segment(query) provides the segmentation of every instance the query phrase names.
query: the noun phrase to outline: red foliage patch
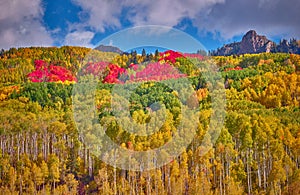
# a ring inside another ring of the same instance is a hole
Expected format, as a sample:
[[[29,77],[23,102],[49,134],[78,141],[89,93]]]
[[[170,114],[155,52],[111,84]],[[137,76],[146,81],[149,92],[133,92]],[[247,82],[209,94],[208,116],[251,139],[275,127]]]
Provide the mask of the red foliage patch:
[[[161,62],[161,61],[170,63],[174,64],[176,62],[176,58],[181,58],[181,57],[185,58],[184,57],[181,53],[170,50],[167,50],[167,51],[160,53],[160,57],[159,62]]]
[[[139,70],[138,69],[138,65],[136,64],[131,64],[128,66],[131,70],[132,69],[135,71]]]
[[[108,65],[109,71],[108,75],[104,78],[103,83],[120,83],[121,81],[120,82],[119,78],[122,74],[126,73],[126,70],[125,69],[118,66],[119,65],[112,64],[110,64]]]
[[[200,60],[204,60],[204,57],[202,55],[198,54],[196,54],[184,53],[184,55],[183,53],[184,57],[189,58],[196,58]]]
[[[60,82],[65,82],[67,81],[72,82],[76,81],[76,78],[72,75],[71,71],[70,71],[63,67],[59,66],[55,66],[51,64],[50,65],[46,62],[42,60],[37,60],[34,62],[35,66],[35,70],[29,74],[28,73],[28,78],[33,82],[57,82],[62,81]]]
[[[158,62],[154,63],[151,63],[146,66],[142,71],[138,72],[136,72],[135,76],[133,75],[130,76],[130,81],[158,81],[170,79],[174,79],[184,77],[186,77],[186,75],[181,73],[175,68],[169,64],[166,63],[162,64]]]
[[[109,64],[110,63],[106,62],[101,61],[103,62],[92,63],[88,63],[87,66],[83,69],[83,73],[84,75],[87,74],[93,74],[95,76],[103,76],[105,74],[105,70],[106,70]]]

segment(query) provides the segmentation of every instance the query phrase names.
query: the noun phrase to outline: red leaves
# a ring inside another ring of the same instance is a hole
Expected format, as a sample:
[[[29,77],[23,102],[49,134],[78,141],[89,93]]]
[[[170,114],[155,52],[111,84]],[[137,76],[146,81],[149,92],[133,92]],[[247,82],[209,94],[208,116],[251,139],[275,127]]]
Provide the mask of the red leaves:
[[[223,71],[227,72],[226,71],[238,70],[242,70],[244,69],[238,66],[237,66],[233,68],[227,68]]]
[[[200,60],[204,60],[204,57],[202,55],[196,54],[184,53],[184,55],[183,53],[184,57],[189,58],[196,58]]]
[[[133,71],[137,71],[138,67],[138,65],[136,64],[131,64],[130,63],[129,68],[135,70]]]
[[[72,74],[70,71],[63,67],[59,66],[55,66],[51,64],[50,65],[46,62],[42,60],[37,60],[33,63],[35,63],[35,68],[36,70],[27,75],[31,82],[65,82],[67,81],[72,82],[76,81],[76,79]]]
[[[103,81],[103,83],[120,83],[119,77],[123,74],[127,72],[126,71],[125,69],[118,66],[114,64],[110,64],[108,65],[109,71],[109,73],[108,74]]]
[[[130,141],[128,141],[127,144],[127,148],[130,150],[134,150],[134,144]]]
[[[47,64],[45,61],[41,60],[35,60],[34,65],[35,63],[35,68],[38,70],[48,65]]]
[[[162,57],[171,56],[173,58],[185,57],[181,54],[181,53],[173,51],[174,50],[167,50],[167,51],[160,53],[161,58]]]
[[[169,50],[162,53],[160,53],[160,57],[159,62],[152,63],[148,64],[147,65],[144,69],[134,74],[130,75],[127,76],[127,71],[125,69],[121,68],[118,66],[113,64],[109,64],[109,73],[105,78],[103,82],[106,83],[122,83],[125,81],[121,81],[120,76],[124,76],[125,75],[129,81],[133,82],[146,81],[158,81],[170,79],[174,79],[183,77],[187,77],[186,76],[185,74],[181,74],[178,70],[169,64],[170,63],[174,64],[175,62],[176,64],[176,59],[181,57],[185,58],[181,53],[170,50]],[[137,71],[139,67],[137,64],[130,64],[128,67],[133,70]]]
[[[204,57],[202,55],[196,54],[185,53],[183,54],[179,52],[176,52],[171,50],[167,50],[167,51],[160,53],[160,57],[159,62],[168,62],[173,64],[175,63],[177,58],[196,58],[200,60],[204,60]]]
[[[93,74],[94,76],[98,76],[98,77],[106,73],[105,72],[105,71],[109,64],[108,62],[103,62],[103,61],[101,62],[93,63],[89,63],[83,71],[84,74]]]
[[[103,83],[120,83],[119,77],[125,73],[126,73],[126,71],[125,69],[118,66],[119,65],[112,64],[108,62],[99,62],[95,63],[89,63],[83,71],[83,75],[88,74],[92,74],[95,76],[104,78],[103,81]]]
[[[174,79],[183,77],[187,77],[186,76],[185,74],[181,74],[177,69],[167,63],[163,64],[162,64],[158,62],[154,63],[151,63],[146,66],[142,71],[138,72],[137,71],[135,76],[131,75],[130,80],[131,81],[157,81],[170,79]]]
[[[167,50],[167,51],[160,53],[160,57],[161,57],[159,60],[159,62],[168,62],[174,64],[176,62],[176,58],[184,57],[181,53],[170,50]]]
[[[187,77],[186,76],[185,74],[181,74],[178,70],[169,64],[166,63],[162,64],[158,62],[154,62],[156,63],[151,63],[147,65],[144,69],[134,74],[128,75],[127,71],[125,69],[118,66],[114,64],[109,64],[108,67],[109,71],[108,75],[104,78],[103,83],[123,83],[126,81],[121,79],[121,77],[127,79],[131,82],[148,81],[158,81],[170,79],[174,79],[183,77]],[[134,64],[130,65],[129,64],[129,68],[136,70],[138,69],[138,65]]]
[[[132,70],[128,72],[135,72],[135,74],[128,75],[127,71],[119,66],[108,62],[103,62],[89,63],[82,71],[83,75],[92,74],[97,77],[104,78],[102,82],[105,83],[124,83],[127,79],[133,82],[142,81],[156,81],[186,77],[186,75],[181,73],[174,67],[169,64],[175,64],[177,58],[194,57],[201,59],[204,57],[196,54],[184,54],[170,50],[164,52],[160,53],[160,59],[156,62],[148,64],[144,69],[138,72],[139,68],[139,65],[135,64],[131,64],[127,67]],[[35,60],[35,71],[28,74],[28,78],[33,82],[64,82],[68,81],[71,82],[76,81],[76,79],[71,72],[63,67],[50,64],[42,60]]]

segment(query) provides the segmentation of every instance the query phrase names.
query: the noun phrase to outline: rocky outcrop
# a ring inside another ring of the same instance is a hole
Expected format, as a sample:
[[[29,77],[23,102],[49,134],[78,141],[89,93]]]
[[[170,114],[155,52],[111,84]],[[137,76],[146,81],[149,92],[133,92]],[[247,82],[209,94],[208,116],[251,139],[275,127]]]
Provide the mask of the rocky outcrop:
[[[273,52],[294,53],[300,53],[300,42],[294,39],[290,40],[290,43],[286,40],[281,41],[279,45],[276,45],[276,43],[266,38],[268,37],[260,35],[259,35],[253,30],[251,30],[245,34],[240,42],[233,43],[227,44],[220,48],[215,51],[211,51],[211,55],[218,55],[222,56],[235,55],[250,53],[250,54],[254,53]]]
[[[282,40],[284,41],[281,41],[279,45],[276,47],[276,51],[279,52],[288,53],[289,51],[290,46],[288,41],[286,40]]]
[[[212,53],[215,55],[226,56],[232,55],[238,53],[238,52],[240,49],[240,42],[236,43],[234,43],[228,44],[220,48],[216,51],[214,52],[216,53]]]
[[[254,30],[250,30],[252,31],[247,32],[240,43],[240,48],[237,54],[253,53],[270,52],[271,52],[275,45],[275,43],[267,39],[266,36],[262,36],[257,34]]]
[[[290,39],[292,40],[288,41],[284,39],[280,41],[279,45],[277,45],[276,50],[276,52],[289,53],[300,54],[300,41],[295,39]]]

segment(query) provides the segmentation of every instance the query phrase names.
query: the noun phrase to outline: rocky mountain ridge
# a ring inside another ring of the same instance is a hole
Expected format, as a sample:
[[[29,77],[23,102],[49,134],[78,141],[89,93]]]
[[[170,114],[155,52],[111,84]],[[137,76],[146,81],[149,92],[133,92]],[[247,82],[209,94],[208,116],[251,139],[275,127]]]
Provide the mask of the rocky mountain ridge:
[[[236,42],[224,45],[223,47],[219,48],[216,50],[211,52],[211,55],[216,56],[222,56],[237,55],[249,53],[249,54],[258,53],[265,53],[263,52],[271,53],[269,52],[275,53],[279,52],[286,53],[293,53],[300,54],[300,42],[295,39],[291,39],[290,41],[284,40],[280,41],[279,45],[265,37],[267,36],[262,35],[258,35],[255,30],[250,30],[245,34],[240,42]]]
[[[97,47],[94,49],[104,52],[112,52],[121,54],[124,52],[118,48],[118,47],[106,45],[101,45]]]

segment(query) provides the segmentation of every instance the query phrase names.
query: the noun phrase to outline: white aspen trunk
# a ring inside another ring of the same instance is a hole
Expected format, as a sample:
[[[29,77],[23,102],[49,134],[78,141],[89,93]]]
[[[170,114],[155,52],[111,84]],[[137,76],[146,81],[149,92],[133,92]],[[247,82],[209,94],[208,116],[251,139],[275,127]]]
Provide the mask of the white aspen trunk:
[[[249,152],[247,149],[246,156],[246,165],[247,169],[246,167],[247,171],[247,180],[248,194],[250,195],[251,193],[251,188],[250,184],[251,186],[250,177],[250,173],[249,158]]]

